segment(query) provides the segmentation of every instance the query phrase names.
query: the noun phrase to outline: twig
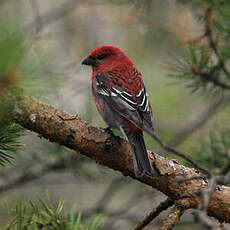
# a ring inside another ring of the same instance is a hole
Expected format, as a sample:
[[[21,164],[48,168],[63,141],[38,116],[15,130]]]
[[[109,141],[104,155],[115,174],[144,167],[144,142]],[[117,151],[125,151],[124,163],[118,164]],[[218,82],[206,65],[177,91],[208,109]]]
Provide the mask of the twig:
[[[6,192],[7,191],[13,188],[24,185],[32,181],[40,178],[48,173],[52,171],[59,170],[61,170],[65,168],[65,161],[62,159],[52,163],[48,164],[43,167],[42,168],[39,172],[35,173],[29,173],[31,174],[25,173],[22,174],[22,175],[15,179],[4,184],[0,185],[0,193]]]
[[[109,186],[106,190],[98,200],[94,206],[94,207],[89,209],[85,211],[84,212],[84,216],[82,217],[88,217],[92,215],[92,214],[99,213],[103,213],[106,208],[106,206],[113,197],[117,194],[117,190],[121,188],[122,185],[127,185],[127,184],[127,180],[124,180],[124,177],[119,177],[112,181]],[[126,183],[124,183],[125,181],[126,181]]]
[[[222,230],[224,229],[218,226],[217,225],[217,224],[206,215],[205,212],[198,210],[197,210],[193,212],[193,214],[199,224],[200,223],[205,229],[210,230]]]
[[[163,222],[162,227],[161,225],[160,230],[169,230],[171,229],[179,222],[180,218],[183,214],[189,207],[190,205],[188,200],[186,199],[178,201],[177,201],[173,207],[171,211]]]
[[[81,1],[72,0],[64,2],[61,6],[60,6],[51,10],[44,14],[38,17],[42,18],[43,24],[43,26],[46,26],[51,23],[55,22],[59,19],[72,12],[77,6]],[[32,22],[25,26],[24,30],[26,31],[24,32],[29,32],[34,29],[34,28],[39,20],[39,19],[37,16]],[[40,30],[41,28],[38,29],[37,33],[41,31]]]
[[[202,190],[201,191],[202,196],[203,200],[203,204],[201,201],[200,206],[201,207],[197,207],[200,208],[200,210],[202,210],[206,213],[210,199],[213,194],[214,190],[215,192],[216,184],[216,180],[215,176],[213,176],[209,179],[208,183],[208,187],[206,189]]]
[[[215,70],[220,64],[219,62],[218,64],[214,66],[210,72],[204,72],[199,70],[195,67],[194,66],[190,66],[190,71],[191,69],[192,74],[197,75],[204,81],[210,82],[224,90],[230,90],[230,85],[220,81],[216,78],[214,78],[210,77],[211,73],[213,73]]]
[[[229,103],[230,98],[230,94],[229,94],[225,97],[220,97],[216,100],[205,110],[201,113],[197,119],[193,121],[184,128],[177,133],[169,142],[169,144],[174,146],[178,145],[190,136],[196,131],[206,124],[216,113],[220,108],[222,106],[228,103]]]
[[[199,209],[194,212],[194,215],[197,221],[201,223],[207,230],[220,230],[219,226],[216,225],[214,221],[209,218],[206,213],[207,213],[207,210],[208,204],[212,195],[215,190],[217,182],[217,178],[216,176],[212,176],[209,181],[208,186],[206,189],[201,191],[202,199],[203,197],[203,202],[201,202],[198,208]]]
[[[34,22],[36,26],[35,25],[36,31],[37,34],[42,28],[42,20],[40,15],[39,10],[37,3],[37,1],[35,0],[29,0],[31,7],[34,12],[35,17],[33,18],[35,18]]]
[[[208,39],[209,45],[212,50],[213,48],[213,50],[217,57],[221,56],[220,55],[218,50],[216,41],[214,41],[213,34],[211,27],[212,10],[211,6],[210,8],[209,6],[205,11],[205,17],[204,15],[205,25],[205,32],[204,37],[205,35]]]
[[[206,36],[208,38],[209,46],[214,52],[216,56],[219,60],[222,66],[223,72],[225,73],[226,77],[230,78],[230,74],[226,67],[225,63],[222,58],[221,60],[221,55],[218,49],[217,43],[218,42],[214,41],[212,28],[211,27],[212,9],[211,7],[208,7],[205,12],[205,18],[204,16],[205,22],[205,32],[204,36]]]
[[[111,227],[114,223],[114,222],[116,223],[118,219],[124,218],[127,219],[123,216],[128,215],[130,220],[132,216],[127,214],[128,211],[133,208],[137,206],[136,200],[142,196],[143,194],[143,192],[141,191],[137,191],[139,192],[135,194],[131,197],[125,202],[122,204],[120,208],[114,211],[105,210],[107,215],[112,216],[110,217],[114,217],[109,220],[109,222],[104,226],[104,229],[111,229]],[[137,219],[136,217],[135,220]]]
[[[163,211],[165,210],[174,204],[174,200],[173,200],[169,198],[166,199],[166,200],[160,203],[158,207],[153,209],[143,220],[134,227],[134,230],[141,230],[146,226],[156,217]]]
[[[194,167],[200,170],[204,173],[209,177],[213,176],[212,175],[210,171],[205,167],[196,162],[189,157],[183,153],[179,151],[168,145],[163,141],[155,134],[154,133],[153,138],[167,151],[173,153],[183,158],[187,161],[191,163]]]
[[[221,89],[228,90],[230,89],[230,85],[226,83],[219,80],[218,78],[212,77],[212,75],[217,69],[222,70],[225,75],[229,81],[230,75],[230,73],[226,67],[226,64],[219,48],[218,49],[218,44],[216,40],[214,39],[212,27],[211,23],[212,17],[212,9],[213,8],[209,7],[205,9],[204,22],[205,22],[204,29],[204,34],[197,39],[195,40],[200,40],[206,38],[207,38],[208,45],[209,47],[213,52],[217,60],[217,64],[213,66],[213,68],[208,72],[198,70],[196,67],[192,66],[190,68],[191,72],[195,75],[198,75],[203,81],[210,82],[214,85],[220,87]]]

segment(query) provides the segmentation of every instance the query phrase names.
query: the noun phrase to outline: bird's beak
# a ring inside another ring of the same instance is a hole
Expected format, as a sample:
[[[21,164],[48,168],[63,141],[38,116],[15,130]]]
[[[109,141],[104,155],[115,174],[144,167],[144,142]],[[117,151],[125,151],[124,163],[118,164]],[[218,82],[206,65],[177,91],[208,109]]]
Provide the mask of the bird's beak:
[[[90,56],[89,56],[83,60],[81,64],[85,65],[89,65],[93,66],[96,65],[96,59]]]

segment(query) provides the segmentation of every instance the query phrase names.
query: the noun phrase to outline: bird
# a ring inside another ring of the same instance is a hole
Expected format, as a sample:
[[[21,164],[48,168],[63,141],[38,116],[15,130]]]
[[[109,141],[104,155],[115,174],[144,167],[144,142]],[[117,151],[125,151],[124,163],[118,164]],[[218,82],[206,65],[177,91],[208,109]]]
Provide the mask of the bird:
[[[143,131],[147,132],[149,135],[153,136],[154,134],[153,115],[149,97],[142,79],[142,75],[134,66],[134,64],[127,54],[117,47],[113,46],[101,46],[92,50],[92,52],[82,62],[83,65],[88,65],[92,67],[91,88],[94,101],[100,114],[108,126],[108,130],[115,129],[120,130],[121,132],[130,144],[132,149],[134,170],[136,177],[141,177],[144,175],[152,176],[156,175],[156,171],[150,161],[148,155],[143,136]]]

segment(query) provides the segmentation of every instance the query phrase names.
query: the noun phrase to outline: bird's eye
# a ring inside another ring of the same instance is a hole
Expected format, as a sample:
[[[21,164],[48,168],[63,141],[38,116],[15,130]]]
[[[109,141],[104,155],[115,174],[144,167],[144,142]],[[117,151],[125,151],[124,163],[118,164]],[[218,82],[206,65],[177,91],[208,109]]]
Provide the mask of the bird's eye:
[[[99,60],[103,60],[109,56],[107,55],[103,54],[105,55],[98,55],[96,58]]]

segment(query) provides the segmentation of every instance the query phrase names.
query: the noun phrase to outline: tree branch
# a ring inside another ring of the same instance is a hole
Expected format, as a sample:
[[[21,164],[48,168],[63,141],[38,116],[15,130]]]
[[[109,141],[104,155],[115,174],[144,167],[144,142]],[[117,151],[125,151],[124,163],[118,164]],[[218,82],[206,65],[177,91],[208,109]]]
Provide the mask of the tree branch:
[[[167,199],[160,203],[158,207],[153,209],[143,220],[134,227],[134,230],[141,230],[146,226],[156,217],[163,211],[165,210],[174,204],[174,200],[173,200],[169,198],[167,198]]]
[[[65,169],[65,161],[61,159],[53,163],[50,163],[43,166],[42,169],[35,173],[31,172],[29,173],[26,172],[21,175],[17,178],[12,180],[7,181],[6,183],[2,183],[0,186],[0,193],[6,192],[13,188],[15,189],[16,187],[24,185],[34,180],[38,179],[47,174],[54,171],[61,170]]]
[[[160,230],[170,230],[179,222],[180,218],[187,209],[189,208],[190,204],[188,200],[186,199],[178,201],[177,201],[173,207],[171,211],[166,218],[163,223],[161,227],[160,226]]]
[[[186,160],[190,163],[195,167],[203,172],[207,175],[209,176],[207,177],[211,177],[212,174],[211,173],[206,167],[201,165],[192,159],[188,156],[181,152],[175,149],[167,144],[159,137],[155,134],[154,133],[153,137],[162,147],[163,148],[167,151],[175,154],[176,155],[181,157]]]
[[[217,225],[217,223],[210,219],[203,211],[197,210],[192,214],[195,216],[195,217],[198,223],[199,222],[204,229],[208,230],[223,230],[223,228],[221,229],[221,227]]]
[[[221,108],[228,104],[230,100],[230,94],[220,97],[218,97],[213,103],[209,105],[209,107],[202,112],[201,113],[195,120],[191,121],[188,125],[183,128],[177,133],[175,135],[169,142],[170,145],[176,146],[182,143],[183,142],[195,132],[199,129],[203,127],[220,109]]]
[[[40,23],[44,26],[45,26],[54,22],[55,22],[73,11],[74,11],[81,1],[71,0],[65,2],[59,6],[55,8],[40,16],[41,15],[36,15],[36,16],[33,21],[24,27],[25,32],[31,32],[35,27],[36,29],[36,33],[40,32],[40,29],[42,29],[42,27],[36,27],[37,24],[40,20]]]
[[[72,115],[41,102],[29,96],[25,95],[23,91],[15,88],[12,93],[4,94],[4,100],[9,106],[11,111],[8,117],[22,126],[39,134],[50,141],[55,142],[73,149],[103,165],[112,169],[119,171],[125,176],[129,176],[141,182],[151,186],[159,190],[172,199],[176,200],[186,198],[189,202],[189,208],[196,208],[200,203],[202,199],[199,195],[201,190],[209,186],[203,179],[192,180],[188,182],[179,183],[177,178],[189,178],[195,176],[201,176],[198,172],[191,168],[186,167],[173,160],[170,160],[155,153],[149,152],[149,156],[156,169],[160,175],[153,177],[145,176],[137,178],[134,173],[131,150],[129,144],[122,138],[111,136],[107,132],[102,129],[94,127],[86,123],[77,116],[75,120],[68,121],[64,121],[59,117],[67,118],[72,117]],[[207,211],[208,215],[216,217],[218,220],[230,223],[230,187],[222,186],[218,186],[210,198]]]
[[[199,76],[201,80],[205,82],[205,81],[208,82],[212,83],[213,85],[218,87],[224,90],[230,90],[230,85],[228,83],[222,82],[218,78],[214,78],[213,79],[212,74],[215,70],[220,64],[222,65],[222,63],[219,63],[217,65],[213,66],[212,70],[210,70],[210,72],[201,71],[199,70],[194,66],[190,66],[190,69],[193,75],[198,76]]]

